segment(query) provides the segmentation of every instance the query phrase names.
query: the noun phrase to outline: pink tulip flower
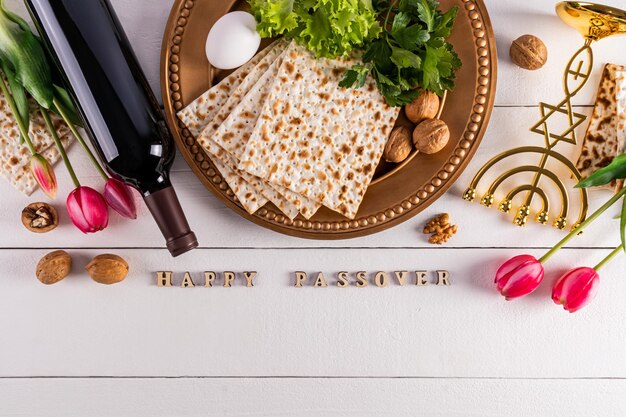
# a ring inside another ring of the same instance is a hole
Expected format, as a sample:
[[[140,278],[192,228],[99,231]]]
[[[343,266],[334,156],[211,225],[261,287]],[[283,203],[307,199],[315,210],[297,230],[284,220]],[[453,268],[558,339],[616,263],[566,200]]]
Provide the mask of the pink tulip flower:
[[[102,230],[108,226],[108,210],[106,202],[100,193],[89,187],[83,186],[79,186],[70,193],[67,199],[67,208],[70,218],[74,225],[84,233],[94,233]]]
[[[534,291],[541,283],[544,277],[544,269],[542,263],[534,257],[530,255],[519,255],[505,262],[498,270],[496,274],[495,281],[498,291],[508,300],[524,296]]]
[[[109,206],[124,217],[131,219],[136,219],[137,217],[136,208],[131,189],[125,183],[113,178],[107,180],[104,191],[104,197]]]
[[[31,156],[30,163],[30,169],[33,176],[45,194],[52,199],[55,199],[57,194],[57,183],[55,174],[52,166],[41,154],[35,154]]]
[[[587,267],[579,267],[566,273],[558,280],[553,289],[552,298],[555,303],[562,305],[565,310],[574,313],[588,304],[594,299],[598,291],[599,281],[599,275],[595,269]]]

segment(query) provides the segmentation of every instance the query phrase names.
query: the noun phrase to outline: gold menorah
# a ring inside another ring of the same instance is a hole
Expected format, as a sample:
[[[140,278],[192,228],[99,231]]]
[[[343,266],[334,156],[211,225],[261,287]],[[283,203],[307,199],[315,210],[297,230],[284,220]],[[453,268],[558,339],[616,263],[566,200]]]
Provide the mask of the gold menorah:
[[[561,206],[559,214],[552,224],[560,230],[566,228],[569,209],[569,194],[559,175],[547,168],[548,162],[551,158],[562,164],[573,177],[580,181],[581,175],[573,163],[553,148],[561,142],[577,145],[575,129],[586,120],[586,116],[573,111],[571,100],[585,85],[589,79],[593,68],[593,53],[591,47],[592,42],[615,34],[626,33],[626,12],[612,7],[592,3],[574,2],[559,2],[556,7],[557,14],[564,22],[578,30],[585,39],[584,45],[569,60],[563,78],[564,99],[554,106],[540,101],[539,106],[541,118],[530,130],[544,136],[544,146],[527,146],[511,149],[491,159],[478,171],[462,197],[467,201],[473,202],[476,197],[476,190],[483,177],[492,167],[508,158],[522,154],[536,154],[540,157],[537,165],[524,165],[509,170],[501,174],[490,185],[480,201],[482,205],[489,207],[493,206],[496,191],[507,180],[521,173],[531,173],[534,179],[528,184],[519,186],[510,191],[497,207],[501,211],[507,214],[511,211],[515,197],[526,192],[524,201],[517,211],[513,222],[519,226],[525,226],[530,215],[533,201],[537,195],[541,200],[541,210],[537,212],[536,221],[541,224],[547,224],[549,220],[550,204],[547,192],[539,185],[544,177],[556,188],[561,199]],[[588,198],[585,189],[580,189],[580,206],[579,215],[573,226],[574,229],[586,218],[588,207]],[[556,134],[553,127],[555,115],[565,115],[568,127]]]

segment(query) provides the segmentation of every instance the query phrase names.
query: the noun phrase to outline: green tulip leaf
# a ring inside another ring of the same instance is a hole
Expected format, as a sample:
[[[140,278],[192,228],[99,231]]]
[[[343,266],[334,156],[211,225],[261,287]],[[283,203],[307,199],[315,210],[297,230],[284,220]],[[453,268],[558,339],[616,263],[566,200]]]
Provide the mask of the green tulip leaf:
[[[30,111],[29,102],[24,88],[16,79],[15,74],[10,67],[1,61],[0,65],[7,80],[11,95],[16,105],[18,114],[13,116],[20,118],[27,130],[30,123]],[[24,144],[25,138],[20,133],[20,144]]]
[[[39,40],[28,28],[24,21],[4,8],[0,2],[0,60],[15,73],[15,78],[41,106],[47,109],[51,107],[54,94],[50,69],[45,52]]]
[[[57,101],[63,108],[69,120],[73,125],[77,126],[84,127],[82,121],[77,112],[75,105],[68,92],[63,88],[55,84],[54,87],[55,92],[54,96]],[[61,116],[61,115],[56,103],[53,103],[53,105],[50,110],[51,110],[58,115]]]
[[[622,240],[622,247],[625,253],[626,251],[626,197],[624,197],[624,202],[622,205],[622,215],[620,219],[619,225],[619,229],[620,237]]]
[[[605,185],[617,179],[626,179],[626,154],[618,156],[607,166],[596,171],[587,178],[580,181],[576,186],[576,188],[587,188]]]

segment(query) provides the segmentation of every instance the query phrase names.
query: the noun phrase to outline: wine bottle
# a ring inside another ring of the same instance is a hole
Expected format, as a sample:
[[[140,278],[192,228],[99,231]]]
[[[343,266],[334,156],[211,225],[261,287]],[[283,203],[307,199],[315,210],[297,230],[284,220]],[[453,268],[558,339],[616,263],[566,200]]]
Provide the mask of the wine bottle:
[[[197,247],[197,240],[189,226],[169,178],[169,170],[175,157],[175,147],[161,109],[150,88],[118,19],[108,0],[26,0],[26,5],[49,52],[65,79],[66,86],[73,97],[92,143],[109,173],[139,190],[165,238],[169,250],[174,257]]]

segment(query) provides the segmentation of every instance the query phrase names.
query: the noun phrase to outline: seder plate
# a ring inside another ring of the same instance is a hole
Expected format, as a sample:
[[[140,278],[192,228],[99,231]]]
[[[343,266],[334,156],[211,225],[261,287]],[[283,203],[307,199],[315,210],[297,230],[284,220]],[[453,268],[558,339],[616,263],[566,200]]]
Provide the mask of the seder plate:
[[[450,41],[464,64],[458,72],[455,90],[447,94],[440,118],[449,125],[451,135],[450,141],[445,149],[434,155],[414,154],[400,166],[381,162],[354,221],[323,207],[309,221],[299,216],[292,221],[284,216],[273,204],[269,203],[252,215],[243,209],[211,161],[175,114],[226,75],[223,71],[213,69],[206,58],[205,43],[210,28],[226,12],[245,8],[245,1],[230,0],[218,1],[194,0],[175,0],[165,31],[161,59],[161,84],[167,121],[182,155],[203,184],[225,204],[250,221],[278,232],[302,238],[321,239],[342,239],[362,236],[388,229],[416,215],[438,199],[457,179],[476,151],[488,124],[495,97],[497,66],[496,44],[486,8],[482,0],[440,0],[442,9],[446,10],[456,4],[460,9]],[[397,124],[408,124],[402,115]]]

